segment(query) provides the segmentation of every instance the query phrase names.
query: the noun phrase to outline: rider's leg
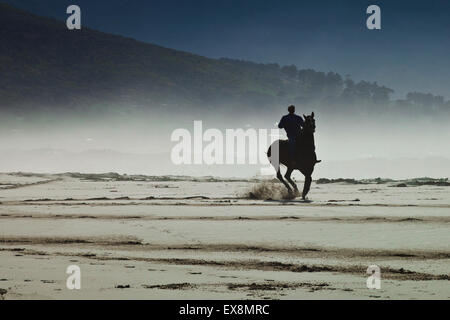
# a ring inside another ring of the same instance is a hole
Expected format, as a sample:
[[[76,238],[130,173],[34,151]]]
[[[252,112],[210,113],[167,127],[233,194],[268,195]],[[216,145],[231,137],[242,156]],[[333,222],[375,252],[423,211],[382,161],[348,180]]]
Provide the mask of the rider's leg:
[[[288,137],[289,145],[289,153],[291,160],[291,161],[295,162],[296,154],[296,138],[294,137]]]

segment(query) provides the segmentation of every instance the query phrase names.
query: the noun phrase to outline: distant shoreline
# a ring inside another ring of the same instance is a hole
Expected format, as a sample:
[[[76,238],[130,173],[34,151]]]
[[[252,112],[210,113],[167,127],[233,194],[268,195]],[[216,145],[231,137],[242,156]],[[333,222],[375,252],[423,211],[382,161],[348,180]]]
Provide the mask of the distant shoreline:
[[[177,175],[138,175],[134,174],[130,175],[112,172],[104,173],[80,173],[76,172],[58,173],[55,174],[51,173],[14,172],[13,172],[0,172],[0,174],[22,177],[37,177],[58,179],[64,177],[75,178],[91,182],[119,181],[148,182],[179,182],[183,181],[190,182],[247,182],[251,183],[266,182],[278,182],[277,178],[257,177],[245,179],[246,178],[230,178],[215,176],[199,176]],[[417,178],[403,179],[377,178],[360,179],[348,178],[327,179],[329,178],[320,178],[313,180],[318,184],[342,183],[347,184],[393,184],[391,186],[400,187],[430,185],[439,186],[450,186],[449,178],[415,177]],[[2,188],[2,184],[0,184],[0,191]]]

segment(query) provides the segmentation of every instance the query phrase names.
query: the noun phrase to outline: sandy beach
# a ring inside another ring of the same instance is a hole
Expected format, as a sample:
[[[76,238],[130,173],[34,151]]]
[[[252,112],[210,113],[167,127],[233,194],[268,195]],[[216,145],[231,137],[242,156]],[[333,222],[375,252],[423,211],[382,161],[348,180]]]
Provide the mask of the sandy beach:
[[[176,177],[128,177],[111,175],[51,174],[0,174],[0,299],[450,299],[450,187],[443,185],[404,185],[398,182],[357,182],[313,183],[308,201],[282,199],[276,195],[282,184],[266,182],[265,187],[273,191],[273,196],[255,197],[254,190],[261,190],[261,182],[252,180]],[[68,290],[66,268],[75,264],[81,268],[81,290]],[[381,268],[381,289],[368,289],[366,270],[372,264]]]

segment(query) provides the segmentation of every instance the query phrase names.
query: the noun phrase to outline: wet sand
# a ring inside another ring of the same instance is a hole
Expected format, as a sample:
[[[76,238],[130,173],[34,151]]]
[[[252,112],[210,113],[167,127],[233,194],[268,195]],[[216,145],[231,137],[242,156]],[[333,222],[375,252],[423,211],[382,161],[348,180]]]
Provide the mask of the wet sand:
[[[450,187],[434,185],[396,187],[394,182],[358,184],[340,183],[313,184],[308,201],[271,198],[265,200],[248,198],[249,191],[258,186],[256,181],[231,180],[161,179],[163,181],[102,179],[81,175],[44,175],[0,174],[0,299],[450,299]],[[82,290],[67,290],[66,285],[66,267],[77,264],[82,270]],[[381,269],[381,289],[368,289],[366,268],[377,264]]]

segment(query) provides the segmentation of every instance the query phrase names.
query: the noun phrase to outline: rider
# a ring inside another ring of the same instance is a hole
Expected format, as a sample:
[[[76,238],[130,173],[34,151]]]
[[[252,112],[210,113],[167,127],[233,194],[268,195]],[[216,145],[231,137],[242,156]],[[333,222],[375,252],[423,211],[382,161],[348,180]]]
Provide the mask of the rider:
[[[295,157],[296,139],[300,131],[304,125],[304,121],[302,117],[295,114],[295,107],[296,106],[292,105],[288,107],[289,114],[282,117],[278,125],[280,129],[284,128],[288,137],[289,143],[289,149],[290,157],[295,164]]]

